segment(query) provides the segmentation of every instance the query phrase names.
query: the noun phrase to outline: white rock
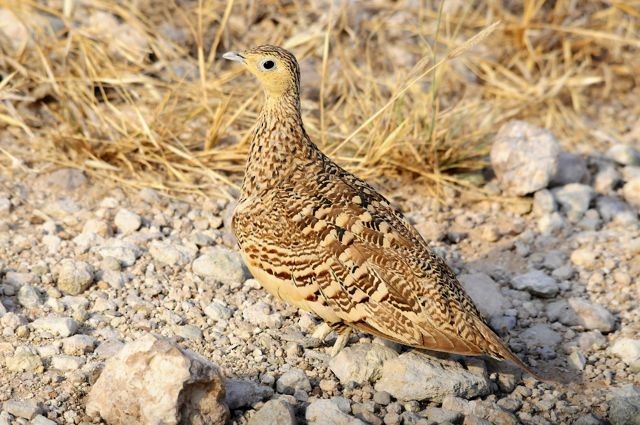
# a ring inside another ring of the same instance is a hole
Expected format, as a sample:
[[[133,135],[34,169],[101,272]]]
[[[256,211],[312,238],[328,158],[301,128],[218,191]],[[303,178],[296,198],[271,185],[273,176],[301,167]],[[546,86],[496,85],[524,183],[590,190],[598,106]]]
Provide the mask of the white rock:
[[[108,257],[112,257],[118,260],[123,266],[128,267],[133,265],[142,253],[141,249],[134,244],[122,241],[118,239],[109,239],[106,243],[98,248],[98,252],[103,258]]]
[[[460,364],[454,361],[443,360],[431,357],[425,354],[413,351],[409,351],[385,362],[383,366],[381,379],[375,385],[376,391],[386,391],[400,401],[419,400],[427,400],[441,402],[445,396],[450,395],[466,398],[470,398],[490,394],[490,383],[485,377],[476,375],[463,368]]]
[[[390,348],[379,344],[356,344],[345,348],[329,361],[329,367],[344,386],[351,381],[361,384],[372,383],[378,380],[381,376],[382,367],[384,362],[390,359],[398,356],[397,352]]]
[[[118,230],[123,234],[127,235],[135,232],[141,227],[142,223],[141,217],[137,214],[133,212],[123,208],[116,213],[114,220],[114,222]]]
[[[195,256],[195,251],[181,244],[172,244],[167,242],[153,241],[150,245],[149,251],[154,260],[162,264],[170,266],[183,266],[190,262]]]
[[[70,355],[82,355],[93,351],[96,343],[96,341],[93,337],[86,335],[78,334],[73,336],[62,339],[62,348],[64,353]]]
[[[558,212],[554,212],[550,214],[545,214],[541,216],[538,222],[537,226],[539,231],[543,234],[553,234],[559,232],[564,227],[565,223],[563,218]]]
[[[601,166],[595,176],[593,185],[595,190],[599,193],[604,194],[610,194],[622,180],[622,175],[618,171],[615,166],[607,163],[607,165]]]
[[[87,252],[94,247],[100,247],[104,243],[104,239],[95,233],[91,232],[84,232],[71,239],[76,246],[76,253],[82,254]]]
[[[4,197],[0,197],[0,216],[4,216],[6,217],[10,213],[12,205],[10,200],[8,198]]]
[[[512,279],[511,284],[515,289],[524,290],[534,295],[541,297],[550,298],[556,295],[559,291],[559,287],[554,278],[539,270],[535,270],[517,276]]]
[[[225,284],[242,283],[245,279],[246,273],[241,259],[238,253],[223,247],[217,246],[208,250],[207,254],[198,257],[192,264],[192,269],[194,273],[202,277],[207,277]]]
[[[555,198],[560,205],[562,210],[566,213],[568,218],[573,222],[575,222],[579,220],[589,208],[590,203],[595,195],[595,191],[590,186],[577,183],[571,183],[554,190]]]
[[[569,362],[575,369],[580,370],[584,370],[587,361],[585,355],[579,351],[574,351],[569,355],[568,360]]]
[[[640,177],[636,177],[628,181],[624,186],[622,190],[623,195],[626,201],[640,210]]]
[[[309,425],[365,425],[365,422],[349,415],[340,409],[339,404],[333,399],[319,399],[311,402],[306,410],[305,417]]]
[[[44,235],[42,239],[42,241],[45,246],[50,254],[56,254],[60,249],[62,241],[58,236],[54,235]]]
[[[72,295],[77,295],[85,291],[90,286],[93,281],[94,273],[93,267],[84,261],[79,261],[71,259],[64,259],[57,265],[55,272],[57,276],[57,287],[63,292]]]
[[[4,8],[0,8],[0,32],[2,32],[12,49],[17,52],[23,49],[30,41],[30,36],[29,31],[23,22],[23,19],[19,19],[10,9]]]
[[[631,146],[623,144],[618,144],[611,147],[606,153],[607,157],[616,162],[622,165],[640,165],[640,152]]]
[[[56,425],[56,422],[45,417],[41,415],[38,415],[33,418],[31,425]]]
[[[283,400],[275,399],[266,402],[249,420],[247,425],[296,425],[296,420],[294,411],[292,405]]]
[[[43,372],[43,364],[41,359],[37,352],[34,348],[27,346],[18,346],[12,356],[5,357],[5,365],[8,370],[19,372],[21,371],[38,372]]]
[[[3,409],[14,416],[30,420],[43,411],[39,403],[33,400],[10,400],[3,403]]]
[[[532,209],[534,214],[540,217],[545,216],[543,215],[554,213],[557,209],[556,201],[551,191],[547,189],[543,189],[535,192],[533,199],[533,204]]]
[[[56,355],[51,358],[51,364],[52,368],[61,371],[71,371],[79,369],[85,362],[84,358],[76,356],[64,355]]]
[[[622,338],[617,339],[611,348],[611,352],[615,355],[622,359],[625,363],[629,365],[633,365],[638,364],[640,367],[640,339]]]
[[[262,301],[258,301],[258,302],[244,309],[242,313],[244,319],[250,323],[259,327],[280,328],[283,321],[281,313],[271,313],[271,309],[270,305]]]
[[[215,321],[226,320],[230,318],[233,312],[225,305],[224,301],[215,299],[210,304],[205,307],[203,311],[205,315]]]
[[[559,145],[552,133],[545,129],[539,128],[525,122],[513,120],[502,126],[495,138],[491,152],[491,162],[500,186],[507,194],[519,196],[526,195],[547,187],[551,179],[557,173],[558,159],[560,151]]]
[[[614,196],[601,196],[596,199],[596,206],[599,214],[604,221],[626,222],[629,220],[636,218],[637,214],[630,205],[619,198]]]
[[[473,273],[471,274],[463,274],[457,277],[467,293],[472,299],[479,310],[485,318],[489,318],[493,316],[501,316],[510,307],[508,299],[503,296],[500,290],[500,286],[488,275],[484,273]]]
[[[29,285],[24,285],[19,288],[18,294],[18,301],[23,307],[28,308],[33,308],[38,306],[42,304],[42,301],[38,289],[33,286]]]
[[[615,326],[615,318],[606,308],[601,305],[592,303],[586,300],[579,298],[570,298],[567,300],[562,300],[551,303],[547,307],[547,315],[551,321],[558,321],[568,326],[581,326],[588,330],[598,330],[605,333],[613,330]]]
[[[75,320],[69,317],[60,317],[48,316],[46,317],[37,319],[31,323],[32,327],[37,330],[50,332],[63,337],[69,337],[77,332],[79,325]]]
[[[594,267],[598,256],[596,252],[591,249],[587,248],[581,248],[575,250],[571,253],[570,258],[573,264],[584,267],[588,269]]]
[[[311,391],[311,386],[309,380],[304,371],[298,368],[292,368],[284,373],[276,382],[276,389],[279,393],[286,394],[293,394],[297,389],[306,392]]]
[[[89,415],[99,414],[108,424],[119,424],[144,423],[148,424],[183,423],[222,425],[226,423],[228,416],[228,409],[223,401],[225,396],[224,383],[219,368],[203,357],[193,352],[181,349],[166,339],[151,335],[146,335],[138,340],[127,344],[115,355],[108,360],[99,378],[91,389],[87,401],[86,410]]]
[[[264,385],[260,385],[252,381],[233,379],[229,379],[225,381],[226,397],[225,401],[229,408],[229,409],[233,410],[241,408],[250,407],[259,402],[272,397],[274,393],[272,388]]]
[[[14,287],[19,287],[25,285],[33,284],[38,283],[38,277],[33,273],[10,272],[6,272],[4,278],[4,283],[10,285]],[[6,288],[5,291],[6,294]]]

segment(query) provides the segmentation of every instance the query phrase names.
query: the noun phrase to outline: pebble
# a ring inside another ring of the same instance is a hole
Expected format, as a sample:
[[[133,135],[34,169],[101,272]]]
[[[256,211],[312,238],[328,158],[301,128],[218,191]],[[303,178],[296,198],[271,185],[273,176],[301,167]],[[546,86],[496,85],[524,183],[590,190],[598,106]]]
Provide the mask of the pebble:
[[[596,264],[596,261],[598,257],[597,253],[591,249],[585,248],[581,248],[575,250],[571,253],[570,258],[573,264],[589,269],[593,268]]]
[[[534,126],[526,122],[514,120],[509,122],[502,126],[495,137],[491,151],[491,163],[501,188],[509,195],[521,196],[529,194],[546,187],[557,172],[560,149],[558,142],[552,133],[545,129]]]
[[[34,417],[42,412],[41,404],[33,400],[11,400],[5,401],[3,405],[3,409],[12,415],[17,417],[22,418],[29,420],[33,419]]]
[[[571,183],[554,190],[555,198],[560,206],[562,211],[565,212],[568,218],[572,222],[576,222],[581,219],[584,214],[589,208],[591,202],[595,195],[595,191],[588,185],[577,183]]]
[[[63,292],[72,295],[77,295],[85,291],[91,284],[94,278],[94,271],[92,266],[85,262],[71,259],[63,259],[57,266],[55,272],[57,276],[57,288]]]
[[[622,359],[626,364],[631,365],[640,371],[640,339],[624,338],[618,338],[611,347],[611,352],[615,355]]]
[[[226,320],[230,318],[232,314],[231,310],[227,306],[222,300],[213,300],[210,304],[205,307],[203,311],[205,315],[215,321]]]
[[[121,233],[126,235],[131,234],[135,232],[141,227],[142,223],[141,217],[137,214],[126,209],[122,208],[123,209],[119,209],[114,219],[114,223],[119,231]]]
[[[627,182],[623,187],[622,193],[626,201],[638,209],[640,208],[640,177],[635,177]]]
[[[62,317],[49,316],[37,319],[30,324],[34,329],[42,331],[47,331],[59,336],[66,337],[73,335],[77,332],[79,325],[75,320],[69,317]]]
[[[71,371],[79,369],[85,362],[85,359],[82,357],[66,355],[57,355],[52,357],[51,361],[51,365],[53,369],[64,371]]]
[[[195,256],[195,251],[181,244],[174,244],[166,242],[156,241],[152,241],[149,248],[149,253],[155,261],[163,265],[172,266],[183,266],[192,261]]]
[[[488,275],[484,273],[473,273],[469,274],[464,274],[457,276],[460,282],[467,293],[472,299],[484,317],[489,318],[496,316],[502,316],[507,309],[510,308],[510,304],[506,297],[501,293],[499,285]]]
[[[329,367],[343,385],[352,382],[363,384],[376,381],[381,377],[381,373],[384,362],[398,356],[397,352],[390,348],[379,344],[356,344],[345,348],[329,361]]]
[[[539,217],[556,212],[557,210],[557,205],[556,201],[552,192],[547,189],[543,189],[535,192],[533,199],[533,204],[532,209],[534,214]]]
[[[595,174],[593,186],[596,192],[603,194],[611,194],[614,190],[622,181],[622,176],[618,170],[612,164],[607,164],[607,166],[599,167],[599,171]]]
[[[181,349],[167,339],[148,334],[137,340],[126,344],[118,353],[107,360],[105,366],[98,379],[91,388],[86,403],[86,413],[91,416],[99,416],[106,422],[112,424],[137,423],[178,423],[183,418],[187,418],[194,423],[207,423],[224,424],[228,418],[228,409],[224,402],[224,381],[219,368],[208,360],[193,352]]]
[[[281,328],[283,319],[281,313],[271,313],[271,306],[263,301],[258,301],[258,302],[245,308],[242,313],[243,318],[250,323],[257,326],[271,328]]]
[[[340,403],[334,399],[318,399],[311,401],[305,412],[305,417],[309,425],[365,425],[365,422],[348,414],[340,408]]]
[[[17,372],[24,371],[37,372],[41,372],[44,370],[42,361],[35,348],[27,346],[18,346],[12,356],[5,357],[5,365],[7,369]]]
[[[264,385],[260,385],[252,381],[233,379],[229,379],[225,381],[226,395],[225,401],[229,408],[233,410],[252,406],[261,401],[271,398],[274,394],[274,390],[270,387]]]
[[[202,330],[198,326],[187,324],[188,325],[178,326],[174,329],[175,334],[185,339],[195,341],[201,341],[203,338],[203,334]]]
[[[134,265],[136,261],[142,254],[142,250],[134,244],[117,239],[110,239],[96,249],[103,259],[107,257],[115,258],[122,266],[127,267]],[[162,247],[158,248],[162,250]]]
[[[546,298],[551,298],[558,294],[559,290],[559,286],[554,278],[539,270],[534,270],[514,277],[511,281],[511,285],[514,289],[521,290],[525,290],[533,295]]]
[[[558,321],[568,326],[581,326],[588,330],[597,330],[603,332],[611,332],[615,326],[615,318],[606,308],[601,305],[590,302],[581,298],[572,297],[566,300],[562,300],[556,301],[548,305],[546,311],[547,315],[551,321]]]
[[[468,398],[487,395],[490,391],[490,386],[488,381],[485,377],[474,374],[463,368],[457,362],[438,359],[416,351],[409,351],[387,361],[383,365],[381,378],[375,385],[376,391],[385,391],[400,401],[426,400],[440,401],[448,395],[453,395]]]
[[[70,355],[82,355],[93,351],[96,343],[96,341],[93,337],[86,335],[78,334],[62,339],[62,348],[64,353]]]
[[[547,348],[553,348],[559,344],[562,340],[562,336],[557,332],[552,329],[548,324],[536,324],[525,329],[520,335],[520,339],[529,347],[536,348],[534,347]]]
[[[276,382],[276,389],[278,393],[293,395],[296,390],[307,392],[311,391],[311,385],[309,379],[302,369],[296,368],[292,368],[284,373]]]
[[[587,167],[587,163],[584,158],[580,155],[562,151],[558,156],[558,165],[556,173],[552,178],[550,184],[554,186],[560,186],[572,183],[578,183],[584,181],[590,175]]]
[[[243,283],[246,275],[242,260],[237,252],[232,251],[226,248],[217,246],[208,250],[207,254],[201,256],[195,259],[192,265],[192,269],[195,274],[201,277],[209,278],[222,283],[230,285]]]
[[[621,144],[616,144],[609,149],[606,153],[607,157],[621,165],[640,165],[640,152],[636,149],[629,145]]]
[[[631,385],[630,385],[614,392],[614,396],[609,403],[609,418],[608,418],[612,425],[638,425],[640,422],[640,392]]]
[[[31,285],[22,285],[18,291],[18,301],[23,307],[28,308],[34,308],[42,304],[40,294],[37,288]]]
[[[384,391],[376,391],[373,396],[373,401],[377,404],[385,406],[389,404],[391,401],[391,396],[388,392]]]
[[[297,423],[292,405],[283,400],[275,399],[266,402],[249,420],[247,425],[295,425]]]
[[[569,355],[568,360],[569,362],[575,369],[580,370],[584,370],[585,366],[586,366],[587,360],[584,354],[578,351],[574,351]]]
[[[440,407],[429,406],[420,414],[426,417],[430,421],[434,422],[437,424],[443,424],[448,423],[455,424],[460,422],[463,418],[463,414],[460,412],[448,410]]]
[[[538,230],[544,235],[555,234],[562,230],[565,226],[565,222],[562,216],[558,212],[554,212],[554,213],[542,215],[539,219],[537,225]]]

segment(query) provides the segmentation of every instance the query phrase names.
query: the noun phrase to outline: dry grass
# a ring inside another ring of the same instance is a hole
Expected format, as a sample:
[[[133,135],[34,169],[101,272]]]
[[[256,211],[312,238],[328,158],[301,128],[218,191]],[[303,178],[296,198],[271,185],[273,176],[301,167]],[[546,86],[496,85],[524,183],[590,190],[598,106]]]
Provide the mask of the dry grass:
[[[485,166],[489,138],[507,119],[522,118],[552,129],[566,146],[596,146],[624,139],[639,116],[640,2],[573,0],[473,1],[451,0],[445,3],[410,0],[342,1],[326,2],[230,0],[0,0],[0,58],[0,164],[29,167],[46,162],[80,167],[95,176],[133,187],[149,186],[174,192],[203,192],[223,195],[221,183],[237,183],[247,151],[249,134],[262,100],[255,81],[219,58],[221,52],[267,43],[280,44],[293,50],[301,61],[303,73],[303,114],[311,137],[348,168],[365,177],[406,175],[433,183],[462,182]],[[491,36],[469,47],[464,43],[497,20],[503,22]]]

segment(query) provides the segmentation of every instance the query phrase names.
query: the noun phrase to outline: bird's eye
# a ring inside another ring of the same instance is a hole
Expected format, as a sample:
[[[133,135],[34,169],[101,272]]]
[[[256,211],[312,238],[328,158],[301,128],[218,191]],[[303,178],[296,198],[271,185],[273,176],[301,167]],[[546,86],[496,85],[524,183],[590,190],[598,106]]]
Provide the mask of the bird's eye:
[[[266,60],[265,60],[260,63],[260,67],[264,70],[270,70],[274,69],[276,64],[275,63],[273,60],[268,59]]]

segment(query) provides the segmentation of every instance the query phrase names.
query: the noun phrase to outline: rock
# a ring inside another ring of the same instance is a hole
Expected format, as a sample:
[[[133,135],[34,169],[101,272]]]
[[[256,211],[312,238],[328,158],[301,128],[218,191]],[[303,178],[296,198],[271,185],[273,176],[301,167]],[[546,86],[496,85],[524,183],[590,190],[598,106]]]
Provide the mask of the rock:
[[[52,368],[62,371],[71,371],[79,369],[85,362],[85,359],[82,357],[73,356],[69,355],[58,355],[52,357],[51,362]]]
[[[594,267],[598,256],[596,252],[590,249],[586,248],[581,248],[573,251],[570,256],[571,261],[576,265],[584,267],[588,269]]]
[[[42,301],[38,289],[31,285],[22,285],[18,291],[18,301],[23,307],[28,308],[33,308],[38,306],[42,304]]]
[[[192,261],[195,256],[195,251],[179,244],[171,244],[166,242],[154,241],[150,243],[149,252],[155,261],[161,264],[169,266],[183,266]]]
[[[361,384],[377,381],[381,376],[382,367],[384,362],[390,359],[397,357],[398,355],[393,349],[379,344],[356,344],[345,348],[329,361],[329,367],[339,380],[344,385],[352,381]]]
[[[376,391],[373,396],[373,401],[377,404],[385,406],[388,405],[391,401],[391,395],[385,391]]]
[[[587,361],[585,355],[582,353],[578,351],[574,351],[569,355],[568,360],[569,362],[575,369],[580,370],[584,370]]]
[[[41,415],[38,415],[33,418],[31,425],[56,425],[56,422],[45,417]]]
[[[18,18],[10,9],[4,8],[0,8],[0,32],[6,37],[2,37],[9,43],[7,47],[12,49],[15,54],[24,48],[25,48],[30,41],[30,36],[28,28],[24,24],[22,19]]]
[[[559,290],[559,287],[555,279],[549,276],[541,270],[534,270],[527,273],[519,275],[513,278],[511,282],[512,287],[519,290],[525,290],[533,295],[546,298],[551,298],[558,294]]]
[[[605,165],[607,166],[600,167],[594,178],[594,182],[593,185],[596,192],[603,194],[610,194],[622,181],[622,176],[615,167],[610,164]]]
[[[552,177],[557,173],[558,161],[560,150],[559,145],[552,133],[547,130],[536,127],[523,121],[514,120],[502,126],[495,138],[491,152],[491,162],[501,188],[509,195],[523,196],[547,187]]]
[[[185,339],[195,341],[201,341],[203,338],[203,334],[202,330],[198,327],[194,325],[186,324],[188,325],[179,326],[175,327],[174,332],[177,335]]]
[[[112,257],[119,261],[123,266],[128,267],[132,266],[140,256],[142,253],[141,249],[134,244],[113,238],[106,241],[106,243],[98,248],[98,252],[102,258]]]
[[[309,380],[303,370],[296,368],[292,368],[283,374],[276,382],[276,391],[282,394],[293,394],[297,389],[306,392],[311,391],[311,385]]]
[[[271,313],[271,309],[270,305],[262,301],[260,301],[244,309],[242,314],[244,319],[250,323],[259,327],[278,328],[282,327],[282,315],[279,313]]]
[[[598,418],[592,414],[587,414],[578,418],[573,424],[574,425],[602,425],[605,423]]]
[[[591,201],[595,195],[594,189],[587,185],[576,183],[571,183],[554,190],[555,197],[561,208],[567,215],[570,221],[577,222],[589,208]]]
[[[631,206],[619,198],[612,196],[601,196],[596,199],[596,207],[599,214],[604,221],[628,222],[633,221],[637,214],[636,213]]]
[[[568,326],[581,326],[588,330],[598,330],[602,332],[611,332],[615,326],[615,318],[608,310],[599,304],[595,304],[580,298],[570,298],[567,300],[562,300],[551,303],[547,307],[547,315],[551,321],[559,321]]]
[[[50,332],[63,337],[68,337],[75,334],[77,332],[79,325],[75,320],[69,317],[62,317],[48,316],[43,318],[37,319],[31,323],[32,327],[37,330]]]
[[[640,152],[631,146],[623,144],[616,144],[609,149],[606,154],[607,157],[621,165],[640,165]]]
[[[578,183],[583,181],[587,178],[589,174],[586,161],[582,156],[564,151],[559,153],[557,170],[555,174],[552,178],[550,184],[556,186],[561,186],[573,183]]]
[[[541,233],[546,235],[551,234],[557,233],[564,227],[565,223],[563,218],[558,212],[554,212],[554,213],[542,215],[538,221],[537,225],[538,229]]]
[[[4,197],[0,197],[0,216],[4,216],[6,217],[10,213],[12,206],[11,202],[8,198]]]
[[[636,177],[626,183],[622,189],[622,193],[626,201],[637,208],[640,208],[640,177]]]
[[[63,292],[72,295],[77,295],[85,291],[92,284],[94,277],[94,271],[92,266],[83,261],[78,261],[71,259],[63,259],[58,265],[55,272],[57,275],[57,287]]]
[[[13,355],[5,358],[5,365],[9,370],[17,372],[25,371],[34,372],[41,372],[44,370],[42,361],[36,350],[34,348],[27,346],[18,346]]]
[[[114,218],[114,222],[118,230],[123,234],[127,235],[135,232],[141,227],[142,223],[141,217],[137,214],[128,210],[123,208],[118,211]]]
[[[214,299],[210,304],[205,307],[203,311],[205,315],[215,321],[226,320],[230,318],[232,314],[231,310],[227,307],[225,301]]]
[[[382,369],[382,376],[375,386],[376,391],[386,391],[399,400],[403,401],[427,399],[438,402],[448,395],[453,395],[466,398],[487,395],[490,391],[490,383],[485,377],[476,375],[466,370],[457,362],[438,359],[411,350],[385,362]]]
[[[640,339],[620,338],[612,345],[611,350],[612,353],[620,358],[627,364],[636,367],[640,370]]]
[[[499,286],[491,277],[484,273],[473,273],[471,274],[463,274],[457,277],[467,293],[472,299],[485,318],[489,318],[495,316],[502,316],[509,307],[509,301],[502,294]]]
[[[42,412],[41,404],[33,400],[9,400],[3,403],[3,409],[14,416],[30,420]]]
[[[640,393],[632,387],[632,388],[621,392],[622,394],[613,397],[609,403],[609,418],[608,418],[612,425],[640,425]]]
[[[99,357],[107,359],[115,355],[124,347],[123,343],[117,340],[112,339],[101,343],[95,350],[95,354]]]
[[[424,416],[430,421],[439,424],[449,423],[454,424],[458,423],[462,420],[463,416],[462,412],[457,412],[445,409],[438,407],[430,406],[420,413]]]
[[[166,339],[149,334],[133,342],[128,343],[115,355],[108,360],[103,371],[89,393],[86,408],[87,414],[94,415],[99,414],[108,424],[125,424],[136,423],[159,424],[166,423],[225,424],[228,417],[228,409],[224,402],[225,392],[223,379],[218,367],[203,357],[193,352],[181,349]]]
[[[292,405],[283,400],[276,399],[267,401],[248,421],[248,425],[295,425],[297,423]]]
[[[70,337],[64,338],[62,341],[62,348],[64,353],[70,355],[80,355],[92,352],[94,348],[96,342],[94,338],[90,336],[78,334]]]
[[[348,415],[347,413],[340,409],[339,404],[335,399],[320,399],[312,401],[306,409],[305,417],[309,425],[365,425],[365,423],[359,419]]]
[[[546,189],[542,189],[535,192],[533,200],[533,205],[532,209],[534,214],[540,217],[549,214],[553,213],[557,210],[557,206],[556,201],[551,191]]]
[[[38,283],[38,277],[33,273],[8,272],[6,272],[4,278],[4,283],[10,285],[14,287],[19,287],[24,285],[28,285]],[[11,294],[6,294],[6,288],[4,294],[9,295]]]
[[[536,324],[526,329],[520,334],[520,338],[528,347],[553,348],[559,344],[562,340],[562,336],[558,332],[554,331],[551,327],[545,324]]]
[[[87,184],[87,178],[82,170],[71,168],[61,168],[49,174],[44,183],[49,190],[53,188],[54,189],[70,192],[75,190]]]
[[[239,284],[244,282],[246,274],[242,261],[238,253],[223,247],[218,246],[210,249],[207,254],[200,256],[193,262],[192,267],[193,272],[199,276],[208,278],[228,285]]]
[[[252,381],[233,379],[229,379],[225,381],[226,395],[226,403],[231,410],[252,406],[256,403],[272,397],[275,391],[270,387],[258,384]]]

